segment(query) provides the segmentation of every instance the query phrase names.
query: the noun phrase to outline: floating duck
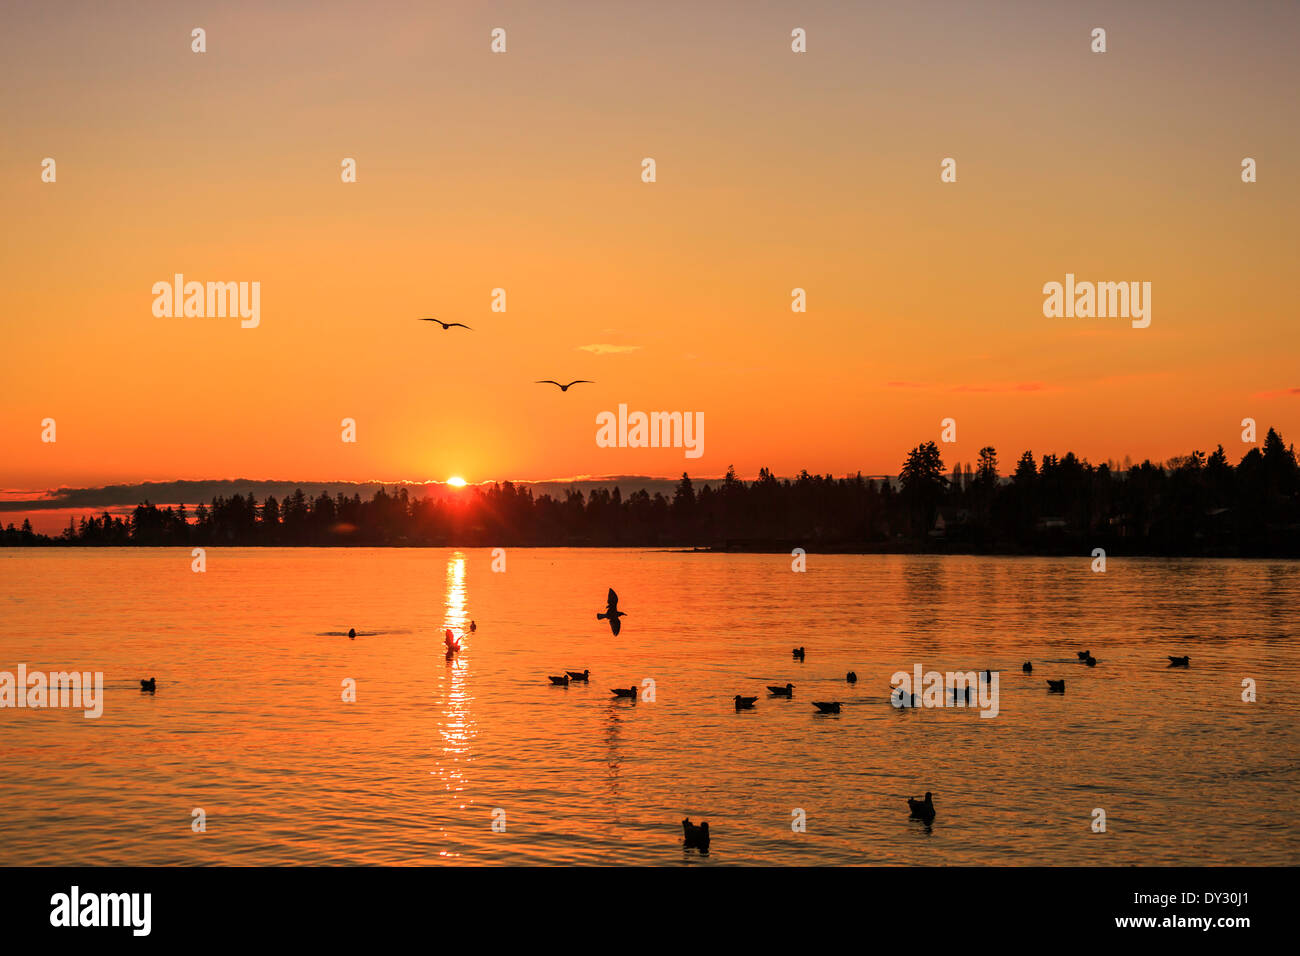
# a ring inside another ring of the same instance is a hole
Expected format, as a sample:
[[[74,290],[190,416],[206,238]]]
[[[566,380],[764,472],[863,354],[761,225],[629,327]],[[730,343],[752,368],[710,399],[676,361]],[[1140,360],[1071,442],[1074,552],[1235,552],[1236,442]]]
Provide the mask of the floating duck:
[[[1065,679],[1055,680],[1048,679],[1047,682],[1050,692],[1065,693]]]
[[[156,678],[152,677],[147,680],[141,679],[140,682],[142,692],[155,692],[156,688]]]
[[[921,801],[911,797],[907,798],[911,817],[917,818],[928,824],[933,822],[936,815],[931,792],[927,791]]]
[[[472,633],[476,631],[476,624],[474,620],[471,620],[469,628],[470,632]]]
[[[747,709],[753,709],[758,697],[746,697],[739,695],[735,695],[733,699],[736,710]]]
[[[566,671],[567,677],[574,682],[589,682],[589,670],[585,668],[583,672]]]
[[[827,714],[839,714],[841,711],[841,702],[821,702],[813,701],[813,705],[820,713]]]
[[[1085,660],[1092,655],[1089,649],[1084,651],[1077,652],[1077,656],[1080,661]]]
[[[568,686],[570,682],[570,678],[567,675],[563,676],[549,676],[549,680],[553,685],[562,686]]]
[[[356,632],[354,628],[350,628],[347,636],[351,639],[355,639],[356,635]]]
[[[1174,656],[1167,656],[1171,667],[1188,667],[1190,662],[1190,655],[1180,657]]]
[[[1022,668],[1023,673],[1027,674],[1031,674],[1033,670],[1032,664],[1029,660],[1023,663]]]
[[[638,696],[638,687],[634,686],[626,689],[615,688],[610,690],[617,698],[629,698],[635,701]]]
[[[857,681],[857,674],[853,671],[849,671],[846,676],[846,681],[850,684],[855,684]]]
[[[1095,667],[1098,663],[1096,658],[1090,655],[1084,662],[1088,667]]]
[[[900,687],[893,690],[891,694],[891,701],[897,707],[917,707],[920,703],[920,694],[910,694]]]
[[[707,853],[709,848],[710,840],[709,824],[705,821],[697,825],[692,823],[688,817],[682,821],[684,836],[684,846],[688,848],[696,848]]]
[[[794,685],[789,683],[783,686],[768,685],[767,689],[773,696],[791,698]]]
[[[805,648],[801,646],[792,650],[792,654],[793,658],[802,661],[805,659]]]

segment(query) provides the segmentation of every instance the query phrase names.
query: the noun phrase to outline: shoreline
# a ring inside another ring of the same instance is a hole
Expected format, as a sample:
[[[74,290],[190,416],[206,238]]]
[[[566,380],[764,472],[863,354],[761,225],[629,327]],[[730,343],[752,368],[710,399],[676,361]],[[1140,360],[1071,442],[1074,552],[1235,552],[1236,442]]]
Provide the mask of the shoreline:
[[[1091,562],[1094,557],[1091,547],[1042,549],[978,548],[962,545],[950,547],[923,546],[910,543],[846,543],[818,544],[787,542],[760,542],[718,545],[679,545],[635,543],[516,543],[452,542],[396,543],[278,543],[256,542],[151,544],[113,543],[89,544],[52,539],[33,543],[0,546],[0,553],[72,549],[93,550],[288,549],[326,550],[373,549],[484,549],[504,548],[527,550],[559,549],[572,550],[639,550],[660,553],[691,554],[752,554],[793,556],[793,550],[800,547],[806,555],[900,555],[934,557],[985,557],[1074,558]],[[1106,559],[1141,558],[1243,560],[1300,560],[1300,541],[1291,549],[1220,549],[1188,550],[1149,548],[1104,548]]]

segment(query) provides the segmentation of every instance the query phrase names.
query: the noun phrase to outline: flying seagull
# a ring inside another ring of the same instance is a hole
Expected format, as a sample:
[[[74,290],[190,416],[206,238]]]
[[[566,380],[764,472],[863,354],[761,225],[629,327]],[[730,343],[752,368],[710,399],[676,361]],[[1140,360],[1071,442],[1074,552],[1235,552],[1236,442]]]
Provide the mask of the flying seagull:
[[[558,386],[562,392],[566,392],[572,385],[582,383],[595,383],[590,380],[574,380],[567,384],[562,384],[553,380],[539,380],[534,383],[541,384],[553,384]]]
[[[606,613],[597,613],[596,619],[608,619],[613,636],[617,637],[621,628],[621,616],[626,616],[624,612],[618,611],[618,594],[610,587],[607,597],[607,608]]]
[[[443,330],[447,330],[453,327],[462,327],[472,331],[470,327],[459,322],[447,323],[432,317],[421,317],[420,320],[425,321],[434,322],[442,326]]]

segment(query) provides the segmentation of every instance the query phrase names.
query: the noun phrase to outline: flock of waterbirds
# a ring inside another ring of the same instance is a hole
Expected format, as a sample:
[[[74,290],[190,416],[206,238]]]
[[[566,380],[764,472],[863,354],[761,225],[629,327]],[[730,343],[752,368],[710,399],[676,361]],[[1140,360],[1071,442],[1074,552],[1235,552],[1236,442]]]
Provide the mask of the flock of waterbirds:
[[[431,322],[441,326],[442,330],[447,331],[454,327],[463,328],[470,332],[474,330],[467,325],[459,322],[445,322],[433,317],[419,317],[420,321]],[[572,385],[584,383],[595,384],[590,380],[573,380],[566,384],[553,380],[537,380],[535,384],[552,384],[558,387],[562,392],[567,392]]]
[[[682,822],[684,836],[683,845],[707,853],[710,845],[709,825],[707,821],[696,824],[686,817]],[[926,791],[923,798],[907,797],[910,817],[922,821],[927,827],[934,822],[936,814],[931,791]],[[605,611],[596,613],[597,620],[607,620],[614,637],[620,633],[622,616],[628,616],[618,608],[619,597],[611,587],[607,595]],[[590,683],[590,670],[585,668],[581,671],[566,670],[563,675],[548,675],[550,685],[567,687],[573,683]],[[921,706],[921,695],[893,688],[890,695],[891,703],[900,708],[915,708]],[[445,628],[446,659],[450,662],[461,649],[461,641],[450,628]],[[788,682],[783,685],[765,685],[772,698],[793,699],[795,684]],[[811,701],[812,705],[821,715],[841,714],[842,701]],[[634,685],[626,688],[610,688],[615,699],[628,699],[635,703],[640,695],[640,688]],[[738,711],[754,709],[759,697],[736,694],[733,698],[734,709]],[[1098,662],[1089,649],[1077,652],[1078,661],[1088,667],[1096,667]],[[1178,656],[1169,655],[1169,667],[1186,668],[1190,666],[1190,655]],[[1055,680],[1048,678],[1048,693],[1065,693],[1065,678]],[[157,688],[156,678],[140,679],[141,693],[155,693]],[[802,662],[806,660],[806,647],[792,648],[792,659]],[[850,685],[856,685],[857,674],[848,670],[844,680]],[[1021,672],[1028,675],[1033,673],[1032,661],[1024,661]],[[978,676],[985,681],[991,680],[992,670],[985,670]],[[471,634],[477,630],[476,622],[471,620],[467,629]],[[357,637],[355,628],[350,628],[347,635],[351,640]],[[968,703],[971,689],[968,685],[965,690]]]
[[[708,821],[695,824],[688,817],[682,821],[684,847],[707,853],[711,844]],[[936,816],[932,792],[926,791],[922,798],[906,797],[910,817],[919,820],[929,828]],[[619,596],[611,587],[608,591],[605,612],[596,614],[597,620],[608,620],[613,634],[617,637],[621,628],[620,618],[627,615],[618,609]],[[570,670],[561,675],[547,675],[552,686],[568,686],[572,683],[590,683],[590,670],[586,669],[580,672]],[[890,698],[895,707],[921,707],[921,695],[893,687]],[[793,700],[795,684],[788,682],[783,685],[765,685],[771,698]],[[841,714],[842,701],[810,701],[820,715]],[[737,694],[732,698],[735,711],[753,710],[760,697]],[[628,688],[610,688],[615,698],[630,699],[634,704],[639,696],[639,687],[633,686]],[[1076,652],[1078,661],[1091,669],[1099,663],[1089,650]],[[1048,693],[1065,693],[1065,682],[1063,678],[1058,680],[1047,679]],[[1168,656],[1170,667],[1189,667],[1190,656]],[[792,659],[802,662],[806,660],[806,646],[792,648]],[[851,670],[845,674],[846,684],[857,684],[857,673]],[[988,682],[992,680],[992,670],[986,670],[979,673],[979,679]],[[1027,675],[1033,672],[1032,662],[1024,661],[1021,671]],[[971,688],[967,685],[965,692],[967,704],[971,701]],[[953,688],[954,700],[959,693]]]

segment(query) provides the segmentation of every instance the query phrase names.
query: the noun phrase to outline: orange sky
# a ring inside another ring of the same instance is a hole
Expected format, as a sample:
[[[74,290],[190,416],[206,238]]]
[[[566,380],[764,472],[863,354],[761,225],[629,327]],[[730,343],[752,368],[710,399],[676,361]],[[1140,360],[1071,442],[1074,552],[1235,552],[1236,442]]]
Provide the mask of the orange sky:
[[[909,446],[938,437],[941,418],[958,420],[958,443],[941,448],[948,466],[993,443],[1007,470],[1021,450],[1157,459],[1222,442],[1236,460],[1243,416],[1300,439],[1300,338],[1291,275],[1298,251],[1296,4],[1091,4],[1085,12],[1042,3],[914,3],[883,11],[818,4],[311,4],[254,3],[73,4],[5,12],[0,51],[7,117],[0,152],[4,374],[0,389],[0,487],[30,489],[171,478],[486,479],[737,471],[895,473]],[[1118,319],[1044,319],[1042,285],[1069,272],[1083,279],[1152,282],[1153,323],[1141,331]],[[151,286],[179,271],[189,279],[261,282],[261,327],[241,330],[237,319],[153,317]],[[599,449],[594,416],[618,408],[704,412],[705,455],[687,460],[680,449]],[[475,326],[446,333],[415,318],[429,314]],[[535,378],[595,379],[563,395]],[[508,29],[508,54],[488,52],[493,26]],[[790,53],[789,30],[807,29],[809,53]],[[1092,27],[1108,29],[1108,53],[1089,52]],[[340,183],[342,157],[356,157],[359,183]],[[1239,181],[1244,156],[1259,161],[1259,183]],[[808,314],[790,313],[790,290],[807,289]],[[958,182],[940,184],[939,161],[957,159]],[[208,53],[190,53],[192,27],[207,29]],[[359,442],[340,442],[341,418],[357,419]],[[44,156],[57,159],[57,184],[39,181]],[[508,312],[489,311],[492,288],[507,289]],[[640,182],[644,156],[658,161],[658,183]],[[39,441],[45,417],[57,420],[57,443]]]

